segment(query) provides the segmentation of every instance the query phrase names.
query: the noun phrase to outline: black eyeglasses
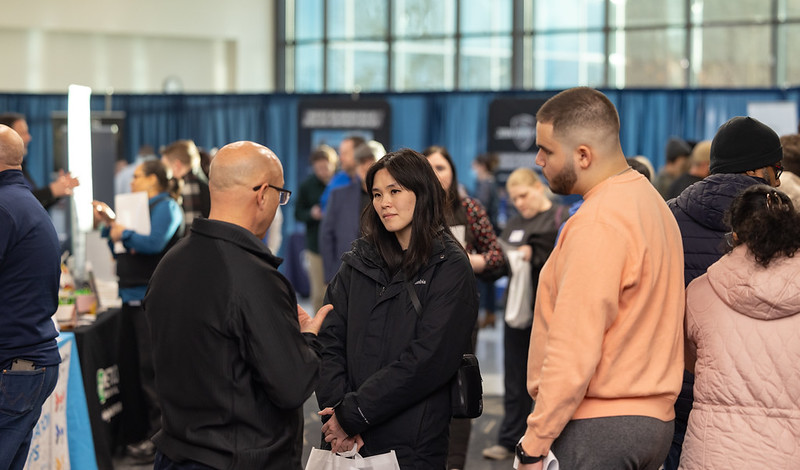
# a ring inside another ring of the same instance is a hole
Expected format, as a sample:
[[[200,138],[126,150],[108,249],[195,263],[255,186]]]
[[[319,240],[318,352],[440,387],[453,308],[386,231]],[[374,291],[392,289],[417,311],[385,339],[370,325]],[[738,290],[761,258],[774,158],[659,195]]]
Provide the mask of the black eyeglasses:
[[[257,191],[261,189],[265,185],[271,188],[276,189],[279,193],[279,205],[286,205],[288,202],[292,193],[291,191],[283,188],[272,185],[268,183],[265,183],[260,185],[253,187],[253,191]]]
[[[773,165],[772,166],[774,170],[776,179],[779,179],[783,171],[783,167],[781,163],[782,162],[778,162]]]

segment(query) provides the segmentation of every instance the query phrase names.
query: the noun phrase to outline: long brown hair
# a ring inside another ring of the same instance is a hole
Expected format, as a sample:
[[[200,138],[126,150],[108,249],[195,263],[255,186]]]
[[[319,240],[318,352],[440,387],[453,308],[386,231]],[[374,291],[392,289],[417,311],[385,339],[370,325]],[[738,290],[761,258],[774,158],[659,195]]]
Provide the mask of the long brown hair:
[[[455,219],[455,215],[460,210],[462,202],[458,189],[459,185],[455,166],[447,148],[443,146],[434,145],[427,148],[422,152],[425,157],[438,153],[442,155],[448,163],[450,167],[452,175],[452,179],[449,188],[444,188],[446,194],[447,220],[452,223]]]

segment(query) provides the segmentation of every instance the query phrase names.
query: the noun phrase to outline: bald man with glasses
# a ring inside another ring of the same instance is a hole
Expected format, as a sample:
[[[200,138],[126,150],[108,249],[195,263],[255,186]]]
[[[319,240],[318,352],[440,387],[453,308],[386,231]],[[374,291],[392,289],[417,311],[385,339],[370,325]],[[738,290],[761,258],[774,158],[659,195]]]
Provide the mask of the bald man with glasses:
[[[317,382],[320,359],[316,335],[331,306],[324,306],[313,319],[296,304],[295,292],[287,279],[277,271],[280,261],[261,242],[279,206],[287,203],[291,192],[285,188],[282,165],[272,150],[252,142],[235,142],[222,148],[211,163],[209,183],[211,206],[209,219],[195,219],[190,234],[167,254],[153,275],[144,304],[153,337],[157,392],[162,408],[162,430],[152,438],[158,449],[154,469],[220,469],[224,468],[301,469],[303,404],[312,393]]]

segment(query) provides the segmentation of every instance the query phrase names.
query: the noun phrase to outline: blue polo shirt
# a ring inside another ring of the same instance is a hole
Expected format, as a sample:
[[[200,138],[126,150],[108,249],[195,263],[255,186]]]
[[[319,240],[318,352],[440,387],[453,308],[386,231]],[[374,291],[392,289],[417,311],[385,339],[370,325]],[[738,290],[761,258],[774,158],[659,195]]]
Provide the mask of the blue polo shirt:
[[[60,274],[60,248],[58,238],[49,215],[31,192],[20,170],[0,170],[0,367],[6,367],[13,358],[21,358],[33,361],[37,365],[53,365],[61,362],[55,338],[58,334],[51,318],[57,309]]]

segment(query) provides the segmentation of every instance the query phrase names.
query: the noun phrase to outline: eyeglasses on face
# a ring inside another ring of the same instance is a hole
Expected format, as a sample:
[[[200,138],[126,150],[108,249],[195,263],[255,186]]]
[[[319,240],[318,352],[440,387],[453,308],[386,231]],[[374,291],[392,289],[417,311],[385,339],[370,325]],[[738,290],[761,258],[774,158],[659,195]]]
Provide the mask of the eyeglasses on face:
[[[288,202],[292,193],[291,191],[283,188],[272,185],[268,183],[264,183],[251,188],[255,191],[259,191],[265,185],[278,191],[279,193],[279,205],[286,205]]]

